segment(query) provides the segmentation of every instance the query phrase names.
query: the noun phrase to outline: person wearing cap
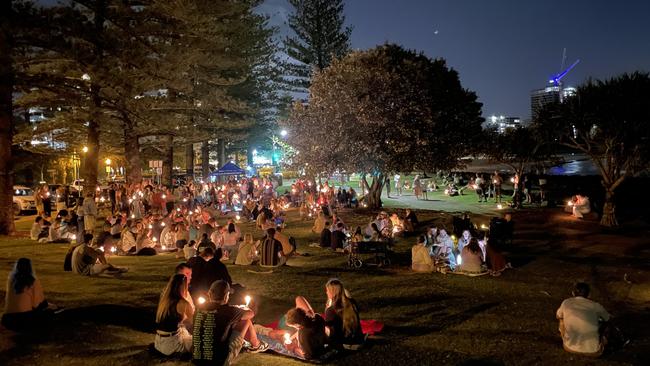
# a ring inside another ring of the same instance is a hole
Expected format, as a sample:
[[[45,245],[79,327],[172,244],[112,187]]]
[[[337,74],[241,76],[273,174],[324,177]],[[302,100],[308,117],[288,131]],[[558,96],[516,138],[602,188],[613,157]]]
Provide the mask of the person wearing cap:
[[[251,344],[247,350],[252,353],[264,352],[269,348],[268,344],[258,339],[252,321],[255,314],[252,310],[244,306],[233,306],[228,304],[232,290],[227,282],[219,280],[212,283],[207,295],[207,302],[203,304],[198,304],[194,319],[193,338],[193,350],[192,363],[199,365],[231,365],[236,358],[244,345],[244,340]]]

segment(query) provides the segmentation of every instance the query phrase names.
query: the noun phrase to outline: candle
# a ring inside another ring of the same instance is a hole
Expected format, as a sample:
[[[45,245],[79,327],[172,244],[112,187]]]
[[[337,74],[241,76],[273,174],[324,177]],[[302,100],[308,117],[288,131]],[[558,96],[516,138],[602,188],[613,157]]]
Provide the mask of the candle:
[[[207,301],[206,300],[205,298],[201,296],[201,297],[198,298],[198,302],[199,304],[203,304]]]
[[[131,217],[132,219],[135,218],[135,214],[132,214]]]
[[[162,199],[166,199],[166,195],[164,193],[162,196]]]
[[[183,198],[183,202],[187,202],[187,198]]]
[[[515,182],[515,178],[513,177],[509,179],[511,180],[510,181],[513,183]]]
[[[73,234],[71,239],[74,241],[76,241],[77,237],[76,234]]]
[[[156,242],[157,240],[156,236],[155,238],[154,236],[152,239],[153,242]]]
[[[481,224],[480,228],[481,226],[481,229],[487,229],[487,226],[485,224]]]
[[[246,295],[245,298],[245,306],[248,307],[250,303],[251,299],[252,298],[248,295]]]
[[[568,202],[567,200],[567,205],[570,206],[574,205],[573,204],[573,203],[570,199]]]
[[[165,223],[163,222],[161,222],[161,226],[164,227],[165,225]]]
[[[284,344],[288,345],[292,343],[290,334],[289,333],[285,333],[284,336]]]
[[[116,253],[117,250],[116,247],[111,247],[111,253]]]
[[[240,215],[237,215],[235,216],[236,220],[240,220],[241,216],[240,218]]]
[[[153,228],[152,224],[149,224],[148,227],[148,229],[152,229]]]
[[[502,209],[503,208],[502,204],[497,204],[497,209]]]
[[[166,245],[162,245],[162,250],[166,250],[167,249]]]

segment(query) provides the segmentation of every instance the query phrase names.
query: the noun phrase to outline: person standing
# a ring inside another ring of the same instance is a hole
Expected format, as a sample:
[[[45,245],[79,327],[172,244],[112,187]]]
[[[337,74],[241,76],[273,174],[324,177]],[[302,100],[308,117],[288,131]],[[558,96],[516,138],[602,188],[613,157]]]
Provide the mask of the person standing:
[[[394,178],[395,186],[395,191],[397,192],[398,196],[402,196],[402,186],[401,177],[399,174],[395,174]]]
[[[501,188],[503,181],[502,177],[499,175],[498,171],[495,170],[494,174],[492,177],[492,182],[494,189],[494,196],[496,204],[501,202]]]
[[[92,234],[94,231],[96,223],[97,209],[94,197],[94,192],[91,191],[86,193],[86,197],[83,202],[84,232]]]

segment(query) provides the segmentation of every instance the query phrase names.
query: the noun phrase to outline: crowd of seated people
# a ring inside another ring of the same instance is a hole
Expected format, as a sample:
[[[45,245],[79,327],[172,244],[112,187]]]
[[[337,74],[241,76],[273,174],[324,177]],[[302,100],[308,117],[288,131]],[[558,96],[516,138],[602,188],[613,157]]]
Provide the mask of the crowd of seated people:
[[[485,232],[482,238],[477,236],[478,232],[472,229],[473,225],[467,225],[458,239],[455,235],[449,235],[445,228],[429,227],[425,234],[418,237],[417,242],[412,248],[412,270],[418,272],[432,272],[437,271],[445,273],[452,272],[472,275],[489,273],[495,276],[499,275],[506,269],[511,267],[502,253],[502,238]],[[512,228],[511,214],[506,214],[507,218],[502,220],[504,227]],[[465,225],[459,225],[469,217],[465,217],[457,222],[454,228],[465,228]]]

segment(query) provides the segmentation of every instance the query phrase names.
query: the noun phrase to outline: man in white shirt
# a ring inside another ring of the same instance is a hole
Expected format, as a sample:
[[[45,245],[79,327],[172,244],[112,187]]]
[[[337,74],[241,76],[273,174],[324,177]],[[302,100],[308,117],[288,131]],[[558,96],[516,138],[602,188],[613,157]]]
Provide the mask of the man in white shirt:
[[[572,294],[574,297],[564,300],[558,310],[556,315],[559,322],[559,329],[563,342],[564,349],[569,352],[574,353],[597,357],[601,355],[607,342],[605,338],[601,333],[602,325],[610,319],[609,313],[598,303],[588,299],[590,289],[588,284],[584,283],[577,283]]]
[[[399,174],[395,174],[394,177],[395,189],[398,194],[398,196],[401,196],[402,194],[402,188],[401,177]]]

